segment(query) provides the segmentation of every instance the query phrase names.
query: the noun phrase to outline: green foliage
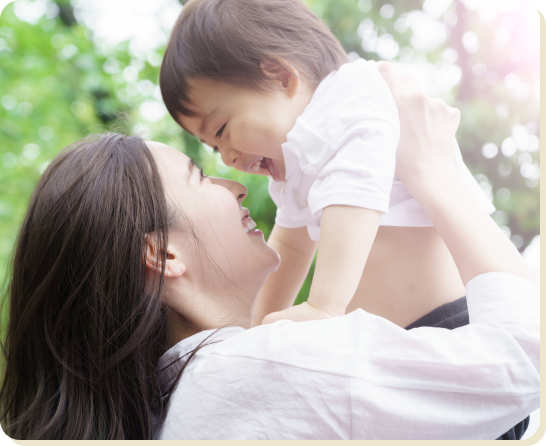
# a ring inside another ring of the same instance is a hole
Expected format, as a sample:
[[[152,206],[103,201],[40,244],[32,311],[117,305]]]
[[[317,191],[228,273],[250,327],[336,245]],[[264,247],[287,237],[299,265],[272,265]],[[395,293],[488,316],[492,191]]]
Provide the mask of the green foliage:
[[[112,88],[112,80],[102,72],[103,56],[97,54],[93,45],[86,36],[86,30],[81,27],[68,28],[52,20],[43,20],[40,25],[32,25],[18,20],[13,13],[13,4],[9,4],[2,13],[0,24],[0,36],[8,46],[0,52],[0,86],[2,105],[0,109],[0,177],[0,270],[3,272],[16,235],[17,228],[35,184],[46,165],[63,147],[77,140],[94,128],[100,128],[101,121],[96,110],[106,106],[108,93]],[[102,91],[104,96],[97,100]]]
[[[76,20],[70,2],[57,1],[58,9],[34,24],[22,21],[15,15],[13,3],[4,8],[0,20],[0,281],[3,276],[22,216],[34,186],[47,163],[64,147],[88,134],[114,129],[140,133],[146,138],[166,143],[192,156],[208,175],[220,175],[243,183],[251,191],[245,202],[258,226],[268,236],[274,223],[275,207],[267,192],[268,178],[245,174],[225,167],[212,152],[178,127],[169,116],[147,117],[145,106],[156,106],[161,100],[157,82],[162,49],[144,54],[134,54],[127,42],[110,48],[94,44],[92,32]],[[452,48],[457,51],[462,80],[451,90],[440,95],[462,110],[462,119],[458,137],[465,161],[483,187],[494,195],[498,211],[495,217],[497,223],[521,238],[518,243],[522,250],[539,231],[538,179],[521,176],[523,165],[538,167],[539,151],[518,150],[508,157],[500,153],[489,159],[481,155],[485,143],[494,143],[500,148],[518,124],[538,133],[538,100],[532,95],[515,95],[518,87],[510,88],[502,81],[510,72],[529,85],[538,84],[538,60],[530,59],[529,50],[513,39],[501,47],[494,37],[501,25],[510,29],[510,16],[501,14],[496,20],[482,21],[477,10],[468,12],[461,1],[455,0],[434,20],[449,23],[447,39],[432,48],[415,48],[415,31],[403,23],[423,8],[423,0],[306,0],[307,4],[325,21],[347,50],[367,59],[380,59],[357,31],[365,19],[377,38],[389,34],[400,49],[394,60],[419,62],[432,69],[447,66],[445,49]],[[467,31],[474,32],[481,44],[476,52],[466,52],[461,42]],[[312,268],[296,302],[303,302],[308,294],[313,272]],[[486,71],[496,74],[477,76],[476,64],[484,64]]]

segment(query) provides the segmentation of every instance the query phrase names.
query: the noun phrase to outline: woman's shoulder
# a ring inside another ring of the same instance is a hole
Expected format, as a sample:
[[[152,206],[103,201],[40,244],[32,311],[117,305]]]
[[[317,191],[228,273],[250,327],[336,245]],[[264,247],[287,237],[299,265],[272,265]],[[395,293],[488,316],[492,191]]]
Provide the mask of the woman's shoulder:
[[[282,321],[245,330],[241,329],[222,341],[200,349],[183,373],[170,401],[161,439],[250,439],[287,438],[327,438],[350,432],[350,403],[351,387],[349,379],[343,379],[342,374],[355,368],[350,363],[355,354],[348,354],[347,341],[350,337],[350,327],[358,323],[359,317],[365,314],[361,309],[349,315],[321,321],[302,322]],[[326,421],[317,427],[317,419]]]
[[[194,359],[198,362],[216,357],[222,357],[225,364],[231,362],[259,361],[272,362],[293,366],[305,365],[305,367],[314,367],[318,371],[322,370],[324,360],[334,355],[338,356],[349,355],[355,348],[354,343],[359,337],[363,327],[370,326],[368,320],[383,319],[359,309],[342,317],[297,323],[287,320],[282,320],[273,324],[261,325],[248,329],[233,327],[204,331],[181,341],[166,352],[161,358],[159,366],[160,370],[179,359],[187,359],[194,349],[198,349]]]
[[[223,357],[226,361],[240,362],[260,362],[275,363],[281,366],[297,367],[318,372],[331,372],[328,365],[333,357],[350,359],[357,348],[359,334],[366,325],[368,319],[381,319],[359,309],[349,314],[341,317],[307,322],[296,322],[285,320],[279,321],[273,324],[261,325],[242,331],[220,343],[207,351],[203,351],[203,355]],[[338,361],[336,367],[340,370],[348,370]]]

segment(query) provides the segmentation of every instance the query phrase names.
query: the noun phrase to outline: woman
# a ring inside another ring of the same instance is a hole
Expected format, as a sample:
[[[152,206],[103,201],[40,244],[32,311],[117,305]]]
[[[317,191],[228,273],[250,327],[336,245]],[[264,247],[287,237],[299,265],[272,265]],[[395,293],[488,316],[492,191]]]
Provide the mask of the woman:
[[[339,438],[495,438],[539,406],[537,291],[519,254],[490,219],[457,184],[450,165],[450,144],[458,124],[458,115],[439,101],[425,98],[414,81],[402,85],[386,65],[383,69],[400,109],[403,142],[399,149],[397,174],[420,201],[450,249],[467,289],[471,325],[453,331],[425,328],[406,331],[384,319],[359,310],[340,318],[298,324],[284,321],[249,329],[256,296],[268,275],[280,265],[277,253],[266,244],[242,205],[247,189],[232,181],[205,177],[185,155],[159,143],[144,144],[139,138],[107,135],[77,143],[54,159],[37,185],[17,242],[10,287],[10,323],[5,347],[6,371],[0,393],[1,417],[6,433],[15,438],[73,439],[168,438],[188,439]]]

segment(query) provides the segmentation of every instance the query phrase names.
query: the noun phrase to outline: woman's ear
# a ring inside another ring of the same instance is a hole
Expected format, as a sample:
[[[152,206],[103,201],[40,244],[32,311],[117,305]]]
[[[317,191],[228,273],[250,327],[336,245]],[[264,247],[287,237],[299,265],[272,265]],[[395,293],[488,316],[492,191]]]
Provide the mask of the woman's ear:
[[[289,97],[294,97],[300,89],[301,81],[297,69],[287,62],[280,59],[268,59],[260,62],[260,67],[266,77],[276,82],[281,86],[282,90],[286,91]]]
[[[167,250],[165,264],[165,270],[164,277],[174,278],[181,277],[186,271],[186,267],[180,257],[180,252],[171,245],[167,245]],[[145,256],[145,266],[150,272],[160,273],[161,269],[160,258],[160,253],[157,248],[155,234],[151,233],[146,235],[146,244],[144,256]]]

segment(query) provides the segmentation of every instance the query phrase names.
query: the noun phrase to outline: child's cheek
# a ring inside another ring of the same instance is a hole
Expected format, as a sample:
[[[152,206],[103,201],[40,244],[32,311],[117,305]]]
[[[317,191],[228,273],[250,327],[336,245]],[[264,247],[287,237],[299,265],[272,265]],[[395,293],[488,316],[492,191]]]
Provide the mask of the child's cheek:
[[[241,120],[231,133],[231,139],[236,149],[243,153],[252,154],[251,149],[253,145],[253,133],[251,128],[248,124],[248,122],[245,118],[245,120]]]

